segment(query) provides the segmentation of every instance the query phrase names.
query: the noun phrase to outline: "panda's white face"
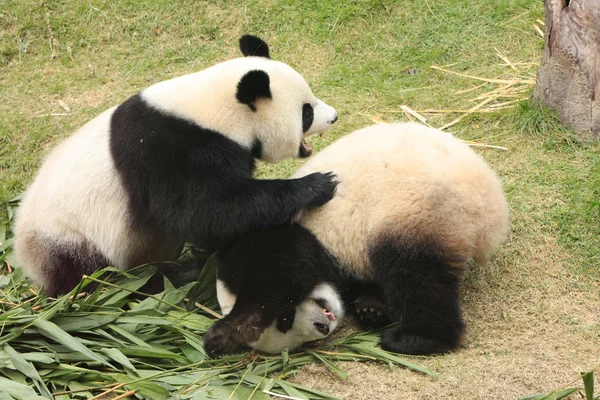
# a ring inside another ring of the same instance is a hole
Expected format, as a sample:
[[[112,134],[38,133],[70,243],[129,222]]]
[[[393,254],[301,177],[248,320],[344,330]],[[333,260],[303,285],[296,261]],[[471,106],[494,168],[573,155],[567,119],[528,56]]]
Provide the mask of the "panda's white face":
[[[338,327],[344,316],[344,310],[340,296],[330,284],[322,283],[317,286],[306,300],[297,306],[293,323],[291,328],[284,333],[277,328],[277,321],[273,322],[270,326],[265,329],[258,340],[247,344],[253,348],[271,354],[278,354],[286,348],[291,351],[307,342],[325,338]]]
[[[314,96],[308,84],[301,75],[288,65],[265,57],[250,56],[227,61],[196,73],[179,77],[153,85],[140,94],[152,106],[162,111],[191,121],[201,126],[223,134],[243,146],[257,152],[256,157],[268,162],[277,162],[290,157],[308,157],[312,149],[303,141],[307,136],[328,130],[337,119],[337,111]]]

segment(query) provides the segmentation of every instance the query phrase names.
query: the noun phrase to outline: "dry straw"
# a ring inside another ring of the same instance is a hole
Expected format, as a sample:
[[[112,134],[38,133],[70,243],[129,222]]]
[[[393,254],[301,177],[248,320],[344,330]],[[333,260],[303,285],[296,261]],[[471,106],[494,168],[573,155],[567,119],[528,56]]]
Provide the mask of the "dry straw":
[[[383,110],[383,113],[404,114],[409,121],[418,121],[428,126],[433,126],[429,117],[437,115],[459,115],[454,119],[436,128],[444,131],[457,124],[469,115],[491,113],[514,107],[521,101],[527,99],[535,82],[534,74],[530,73],[531,67],[538,65],[538,62],[513,62],[505,55],[495,48],[496,54],[502,61],[501,66],[506,66],[510,70],[493,78],[457,72],[442,66],[432,65],[431,68],[446,74],[450,74],[481,83],[474,86],[456,91],[454,95],[460,95],[487,88],[488,90],[466,101],[476,103],[470,107],[460,108],[438,109],[414,109],[406,105],[402,105],[397,109],[391,109]],[[465,141],[470,146],[494,148],[495,149],[508,150],[504,147]],[[378,116],[369,116],[372,121],[377,124],[388,123]],[[538,24],[543,25],[543,22],[538,20]],[[539,26],[535,25],[538,31]],[[493,88],[489,88],[491,84]]]

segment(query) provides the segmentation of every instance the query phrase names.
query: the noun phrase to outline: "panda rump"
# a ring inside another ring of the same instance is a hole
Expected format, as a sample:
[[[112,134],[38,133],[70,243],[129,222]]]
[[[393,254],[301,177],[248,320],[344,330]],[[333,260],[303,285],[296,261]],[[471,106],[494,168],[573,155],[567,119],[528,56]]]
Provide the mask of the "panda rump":
[[[392,322],[398,324],[382,334],[381,344],[384,349],[405,354],[431,354],[447,352],[459,347],[464,330],[459,301],[460,278],[469,261],[482,265],[508,235],[508,206],[499,180],[480,155],[450,134],[420,125],[409,123],[373,126],[352,133],[335,142],[307,161],[292,177],[297,178],[316,171],[335,171],[340,180],[335,198],[321,208],[304,211],[299,224],[247,235],[237,243],[222,250],[217,276],[219,300],[228,299],[228,315],[209,329],[205,345],[209,354],[222,354],[237,346],[255,343],[258,337],[265,348],[283,350],[272,344],[281,340],[281,334],[298,335],[301,328],[312,326],[312,319],[294,322],[294,328],[284,332],[270,329],[280,317],[310,302],[311,293],[317,285],[328,284],[336,289],[338,299],[367,327],[381,327]],[[230,326],[243,326],[252,315],[253,337],[230,333]]]

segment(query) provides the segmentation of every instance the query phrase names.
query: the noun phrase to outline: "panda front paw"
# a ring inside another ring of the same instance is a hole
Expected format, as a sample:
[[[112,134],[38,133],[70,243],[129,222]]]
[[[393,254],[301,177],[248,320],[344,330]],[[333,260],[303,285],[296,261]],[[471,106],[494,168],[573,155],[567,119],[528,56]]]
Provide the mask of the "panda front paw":
[[[307,207],[316,207],[321,206],[331,200],[335,194],[338,183],[337,176],[332,172],[323,173],[315,172],[302,178],[309,194]]]

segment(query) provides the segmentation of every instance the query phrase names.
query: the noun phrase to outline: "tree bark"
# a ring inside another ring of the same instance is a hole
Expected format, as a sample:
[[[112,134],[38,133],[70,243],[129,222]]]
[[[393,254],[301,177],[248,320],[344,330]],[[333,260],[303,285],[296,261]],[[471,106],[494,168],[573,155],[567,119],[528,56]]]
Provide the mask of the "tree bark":
[[[533,95],[534,100],[548,107],[558,114],[561,123],[577,132],[586,140],[600,140],[600,0],[545,0],[545,47]]]

